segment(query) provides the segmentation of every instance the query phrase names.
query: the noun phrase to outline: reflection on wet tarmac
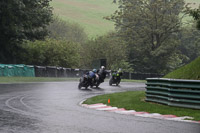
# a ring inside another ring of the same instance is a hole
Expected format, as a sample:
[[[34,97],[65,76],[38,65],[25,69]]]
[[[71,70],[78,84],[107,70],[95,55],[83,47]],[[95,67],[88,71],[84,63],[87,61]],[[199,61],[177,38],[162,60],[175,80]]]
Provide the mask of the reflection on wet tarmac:
[[[101,84],[99,88],[95,88],[87,90],[79,90],[76,82],[64,82],[60,83],[40,83],[18,84],[0,84],[0,133],[80,133],[100,133],[111,132],[120,133],[118,132],[129,133],[133,131],[140,132],[140,133],[147,132],[154,132],[157,127],[156,133],[169,133],[173,132],[182,133],[186,133],[190,132],[195,133],[200,130],[199,125],[195,125],[183,123],[171,123],[167,121],[161,121],[165,123],[163,123],[159,120],[141,118],[118,115],[111,113],[99,111],[89,110],[78,105],[79,102],[85,99],[93,96],[107,93],[111,93],[125,91],[130,91],[145,90],[145,83],[122,83],[120,87],[113,87],[108,85],[108,83]],[[148,128],[143,128],[144,126]]]

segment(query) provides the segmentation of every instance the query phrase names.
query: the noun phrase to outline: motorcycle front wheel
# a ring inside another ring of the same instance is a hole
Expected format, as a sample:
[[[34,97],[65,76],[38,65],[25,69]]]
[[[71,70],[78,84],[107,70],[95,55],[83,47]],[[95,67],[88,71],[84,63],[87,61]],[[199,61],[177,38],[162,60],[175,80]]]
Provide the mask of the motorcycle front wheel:
[[[81,89],[82,86],[81,83],[79,83],[78,88],[79,89]]]
[[[112,79],[109,80],[109,85],[112,86]]]
[[[97,83],[96,86],[96,88],[98,88],[100,84],[101,83]]]

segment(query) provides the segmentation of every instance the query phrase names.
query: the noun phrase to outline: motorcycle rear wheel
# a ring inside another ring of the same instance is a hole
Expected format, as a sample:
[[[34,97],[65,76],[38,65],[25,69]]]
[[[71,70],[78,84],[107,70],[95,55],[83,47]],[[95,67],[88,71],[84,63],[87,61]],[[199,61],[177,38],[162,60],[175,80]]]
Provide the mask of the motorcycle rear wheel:
[[[117,86],[120,84],[117,82],[116,85]]]

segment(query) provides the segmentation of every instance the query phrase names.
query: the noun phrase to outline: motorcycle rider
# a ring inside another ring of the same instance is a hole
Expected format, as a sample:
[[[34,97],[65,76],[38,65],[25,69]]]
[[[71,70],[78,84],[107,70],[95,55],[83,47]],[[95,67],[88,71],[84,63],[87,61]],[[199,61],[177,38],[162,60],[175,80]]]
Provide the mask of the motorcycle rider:
[[[123,75],[122,70],[120,67],[119,70],[114,72],[113,75],[117,75],[121,77]]]
[[[97,77],[96,78],[97,73],[96,75],[97,70],[95,69],[91,70],[93,71],[89,71],[84,74],[83,77],[80,78],[80,82],[78,86],[79,89],[81,89],[81,87],[85,87],[87,89],[88,86],[91,86],[91,89]]]
[[[123,75],[122,70],[120,67],[119,70],[118,69],[117,74],[119,74],[119,84],[121,81],[121,76]]]
[[[122,74],[123,76],[122,70],[120,67],[119,70],[117,72],[121,78]]]
[[[99,78],[101,81],[102,82],[104,82],[104,80],[106,77],[107,71],[106,73],[105,66],[101,66],[101,67],[98,72]]]
[[[110,81],[111,81],[110,84],[111,86],[114,80],[114,82],[116,82],[116,80],[118,85],[121,81],[121,77],[123,74],[122,73],[122,69],[120,67],[119,70],[112,73],[112,77]]]
[[[88,76],[88,81],[91,87],[92,87],[94,83],[98,77],[97,75],[97,71],[98,70],[94,69],[93,70],[86,73]]]

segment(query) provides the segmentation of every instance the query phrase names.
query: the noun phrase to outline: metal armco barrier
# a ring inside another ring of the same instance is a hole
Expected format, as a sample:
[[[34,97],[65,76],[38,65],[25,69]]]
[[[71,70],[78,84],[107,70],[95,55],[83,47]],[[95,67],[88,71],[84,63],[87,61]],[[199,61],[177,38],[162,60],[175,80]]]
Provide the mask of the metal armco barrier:
[[[166,105],[180,107],[196,109],[200,109],[200,80],[183,80],[175,79],[155,78],[147,78],[146,89],[146,101],[164,104]]]

